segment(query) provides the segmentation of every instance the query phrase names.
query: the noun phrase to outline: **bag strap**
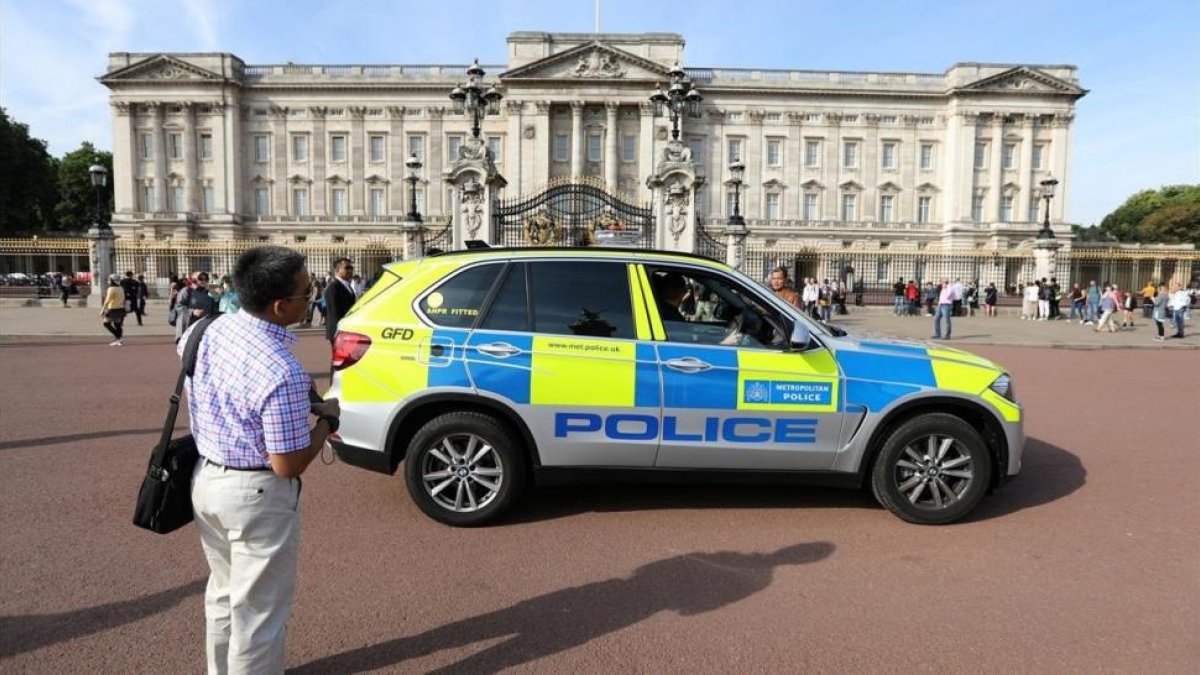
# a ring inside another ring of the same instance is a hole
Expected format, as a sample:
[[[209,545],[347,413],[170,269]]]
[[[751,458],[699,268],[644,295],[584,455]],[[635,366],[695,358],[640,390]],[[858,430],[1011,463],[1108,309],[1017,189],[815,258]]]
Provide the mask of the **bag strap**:
[[[190,332],[183,354],[183,364],[174,391],[169,400],[169,410],[167,414],[159,444],[155,448],[150,465],[151,470],[160,469],[165,458],[166,450],[170,442],[177,418],[182,391],[186,378],[194,375],[201,339],[205,331],[220,315],[203,318]]]

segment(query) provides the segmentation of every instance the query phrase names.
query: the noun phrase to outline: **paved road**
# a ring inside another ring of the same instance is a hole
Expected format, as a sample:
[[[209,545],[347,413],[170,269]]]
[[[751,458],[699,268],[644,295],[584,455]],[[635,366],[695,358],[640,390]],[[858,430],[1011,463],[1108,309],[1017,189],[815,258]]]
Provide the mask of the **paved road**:
[[[1023,476],[990,498],[971,521],[943,528],[905,525],[859,493],[782,487],[607,486],[541,488],[510,523],[484,529],[456,531],[423,518],[403,492],[402,481],[341,466],[315,466],[306,474],[300,583],[286,661],[301,672],[428,671],[630,672],[963,671],[1075,672],[1110,671],[1196,672],[1200,665],[1200,443],[1196,424],[1200,363],[1195,351],[1074,351],[985,346],[975,350],[1010,366],[1028,413],[1029,444]],[[0,350],[0,671],[197,672],[203,668],[202,595],[206,569],[193,526],[162,538],[129,525],[134,497],[176,367],[167,338],[148,337],[116,350],[99,338],[5,340]],[[321,372],[324,342],[308,334],[298,348],[310,370]]]

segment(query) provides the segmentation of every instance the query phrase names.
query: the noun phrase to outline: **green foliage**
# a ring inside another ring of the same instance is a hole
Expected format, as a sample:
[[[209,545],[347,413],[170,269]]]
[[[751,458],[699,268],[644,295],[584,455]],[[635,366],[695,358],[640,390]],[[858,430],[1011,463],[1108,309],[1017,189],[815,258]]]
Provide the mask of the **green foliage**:
[[[57,161],[48,153],[45,141],[30,137],[28,126],[12,120],[4,109],[0,107],[0,235],[49,229],[54,225],[54,208],[57,201]]]
[[[57,179],[60,198],[55,210],[60,230],[86,230],[95,221],[97,212],[97,198],[96,191],[91,182],[90,167],[95,164],[103,165],[108,171],[108,182],[101,192],[101,218],[110,219],[113,190],[113,169],[111,152],[96,151],[90,142],[84,142],[80,148],[65,155],[59,163]]]
[[[1169,243],[1191,243],[1200,245],[1200,185],[1170,185],[1157,190],[1144,190],[1133,195],[1123,204],[1103,219],[1099,227],[1100,233],[1124,242]]]

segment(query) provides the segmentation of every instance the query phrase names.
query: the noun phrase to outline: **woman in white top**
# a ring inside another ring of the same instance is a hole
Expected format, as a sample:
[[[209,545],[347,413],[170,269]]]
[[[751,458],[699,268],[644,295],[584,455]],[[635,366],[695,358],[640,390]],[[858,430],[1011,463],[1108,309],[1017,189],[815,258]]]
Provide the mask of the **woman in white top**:
[[[1038,318],[1039,290],[1035,282],[1028,282],[1023,292],[1023,304],[1022,319],[1030,320],[1034,320]]]
[[[1171,284],[1171,291],[1168,306],[1171,310],[1176,332],[1172,337],[1175,338],[1184,338],[1184,326],[1185,312],[1190,306],[1191,302],[1191,298],[1188,292],[1177,282]]]

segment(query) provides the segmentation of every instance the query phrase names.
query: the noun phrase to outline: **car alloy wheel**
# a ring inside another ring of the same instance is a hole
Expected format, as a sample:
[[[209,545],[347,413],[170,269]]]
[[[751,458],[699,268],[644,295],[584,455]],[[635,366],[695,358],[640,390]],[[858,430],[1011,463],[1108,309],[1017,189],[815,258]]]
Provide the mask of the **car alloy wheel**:
[[[494,447],[484,439],[472,433],[459,433],[442,436],[423,453],[421,472],[422,485],[430,498],[440,507],[456,513],[472,513],[488,506],[498,495],[503,485],[505,467],[502,459]]]

